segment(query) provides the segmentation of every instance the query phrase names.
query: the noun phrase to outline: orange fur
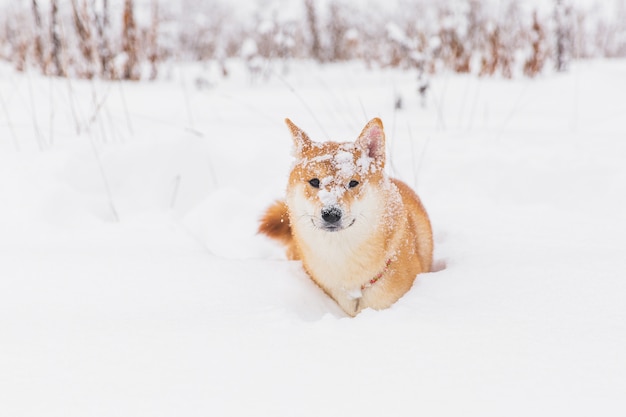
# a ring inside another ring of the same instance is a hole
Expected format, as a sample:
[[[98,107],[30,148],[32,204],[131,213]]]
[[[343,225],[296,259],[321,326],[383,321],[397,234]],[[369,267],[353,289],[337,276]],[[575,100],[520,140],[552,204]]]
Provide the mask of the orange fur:
[[[297,250],[295,248],[289,220],[287,207],[284,201],[277,201],[267,209],[260,221],[259,232],[279,241],[287,247],[287,255],[290,260],[298,260]]]
[[[278,201],[268,208],[261,221],[260,232],[279,241],[286,246],[288,259],[301,259],[305,269],[312,279],[350,315],[354,316],[365,308],[383,309],[389,307],[410,289],[417,274],[430,271],[432,263],[433,244],[431,226],[426,212],[418,197],[408,185],[385,174],[385,138],[382,123],[379,119],[370,120],[354,143],[314,142],[287,118],[286,122],[293,136],[296,162],[290,174],[285,201]]]

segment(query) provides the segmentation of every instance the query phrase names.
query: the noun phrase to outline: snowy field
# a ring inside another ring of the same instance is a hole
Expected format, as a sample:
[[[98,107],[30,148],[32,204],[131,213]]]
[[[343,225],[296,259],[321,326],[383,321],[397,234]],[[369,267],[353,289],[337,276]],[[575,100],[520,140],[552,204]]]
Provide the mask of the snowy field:
[[[304,62],[275,67],[269,80],[252,82],[244,66],[231,62],[229,79],[216,78],[213,67],[175,66],[157,82],[138,84],[70,81],[17,73],[0,66],[0,414],[4,416],[92,416],[626,416],[626,106],[626,61],[576,63],[567,74],[512,81],[443,74],[434,78],[424,108],[419,101],[415,73],[386,70],[368,71],[358,64],[322,67]],[[316,139],[354,140],[368,119],[377,116],[386,124],[391,173],[416,187],[428,210],[435,230],[435,272],[419,276],[410,292],[387,311],[365,311],[355,319],[348,318],[306,277],[299,263],[286,261],[281,248],[255,233],[261,209],[283,194],[290,165],[290,136],[282,120],[287,116]],[[393,109],[397,98],[402,96],[402,109]]]

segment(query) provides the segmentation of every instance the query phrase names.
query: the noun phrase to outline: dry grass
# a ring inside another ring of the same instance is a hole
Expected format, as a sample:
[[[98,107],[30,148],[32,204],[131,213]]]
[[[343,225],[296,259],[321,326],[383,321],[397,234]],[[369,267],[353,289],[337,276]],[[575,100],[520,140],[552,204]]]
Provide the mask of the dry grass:
[[[565,70],[569,59],[597,56],[626,56],[626,0],[612,20],[576,9],[566,0],[554,0],[552,13],[524,12],[516,0],[510,0],[496,11],[487,9],[480,0],[464,0],[444,2],[417,1],[403,4],[402,10],[389,11],[359,7],[345,0],[332,0],[323,7],[311,0],[300,0],[301,14],[283,16],[280,9],[271,9],[271,3],[259,1],[256,13],[247,21],[233,11],[227,2],[212,0],[185,0],[177,11],[170,1],[158,0],[138,5],[132,0],[116,0],[109,4],[110,0],[73,0],[69,2],[54,0],[40,4],[35,0],[5,6],[0,16],[0,58],[13,63],[16,69],[37,68],[44,74],[70,77],[137,80],[157,78],[161,62],[171,59],[219,61],[227,74],[224,59],[232,57],[244,57],[256,65],[250,65],[251,72],[276,59],[304,58],[325,62],[361,60],[372,66],[389,66],[417,69],[422,73],[431,73],[443,70],[491,76],[513,77],[519,74],[534,77],[550,67]]]

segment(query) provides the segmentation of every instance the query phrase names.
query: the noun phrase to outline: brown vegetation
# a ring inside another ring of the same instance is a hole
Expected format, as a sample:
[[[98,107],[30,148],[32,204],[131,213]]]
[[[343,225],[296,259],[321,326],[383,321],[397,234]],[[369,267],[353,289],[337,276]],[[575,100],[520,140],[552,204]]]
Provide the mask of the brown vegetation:
[[[13,3],[0,12],[0,59],[11,62],[20,71],[35,67],[46,75],[131,80],[156,78],[161,62],[171,59],[216,61],[227,75],[226,58],[243,57],[255,71],[277,59],[312,59],[323,63],[359,59],[371,66],[388,66],[417,69],[422,74],[445,70],[491,76],[513,77],[520,74],[532,77],[542,73],[548,66],[565,71],[571,59],[604,56],[626,56],[626,5],[622,4],[613,20],[577,9],[567,0],[553,0],[552,11],[544,13],[523,11],[516,0],[507,0],[496,10],[490,10],[479,0],[404,3],[402,8],[394,11],[358,6],[345,0],[332,0],[324,5],[313,0],[299,0],[300,14],[285,14],[271,2],[259,1],[257,11],[247,22],[224,0],[183,0],[179,11],[174,3],[156,0],[136,4],[133,0],[73,0],[69,2],[32,0],[28,5]]]

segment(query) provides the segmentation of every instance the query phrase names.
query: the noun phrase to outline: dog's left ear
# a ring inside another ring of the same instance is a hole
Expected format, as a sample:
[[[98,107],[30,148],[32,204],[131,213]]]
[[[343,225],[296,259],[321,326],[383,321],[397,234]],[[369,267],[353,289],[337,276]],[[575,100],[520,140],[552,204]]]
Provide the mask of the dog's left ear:
[[[384,164],[385,160],[385,136],[382,122],[379,118],[375,118],[368,122],[357,139],[356,144],[362,148],[366,152],[369,157],[374,159],[380,165]]]

